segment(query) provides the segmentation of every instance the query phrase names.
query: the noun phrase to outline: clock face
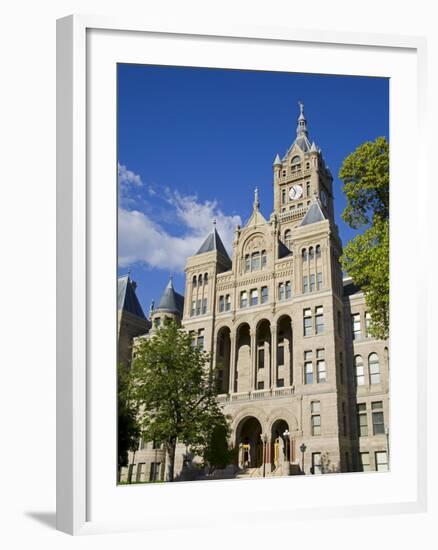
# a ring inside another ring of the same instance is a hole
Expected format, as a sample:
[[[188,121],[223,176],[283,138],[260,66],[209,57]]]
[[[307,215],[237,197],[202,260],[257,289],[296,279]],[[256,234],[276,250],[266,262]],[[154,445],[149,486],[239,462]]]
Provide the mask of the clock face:
[[[289,191],[289,197],[291,200],[295,200],[299,199],[302,195],[303,194],[303,190],[301,186],[296,184],[292,186]]]
[[[321,192],[321,196],[322,202],[324,206],[327,206],[327,195],[325,191],[323,189]]]

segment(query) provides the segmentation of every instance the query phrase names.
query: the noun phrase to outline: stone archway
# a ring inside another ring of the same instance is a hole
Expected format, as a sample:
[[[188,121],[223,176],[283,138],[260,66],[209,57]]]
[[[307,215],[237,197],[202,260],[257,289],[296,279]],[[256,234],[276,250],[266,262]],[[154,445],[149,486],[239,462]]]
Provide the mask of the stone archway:
[[[218,394],[229,393],[231,365],[230,363],[231,357],[231,332],[228,326],[224,326],[218,331],[216,339],[216,363],[215,378]]]
[[[255,416],[246,416],[239,424],[236,431],[236,446],[239,450],[238,461],[239,468],[253,468],[260,467],[263,463],[263,443],[261,438],[262,428],[260,421]]]
[[[275,379],[275,387],[292,386],[294,379],[293,370],[292,335],[292,323],[291,318],[287,315],[283,315],[278,318],[277,325],[277,337],[276,372],[274,373]]]
[[[283,419],[278,419],[272,424],[271,433],[272,450],[271,453],[271,462],[273,469],[291,461],[291,452],[289,434],[289,424]]]

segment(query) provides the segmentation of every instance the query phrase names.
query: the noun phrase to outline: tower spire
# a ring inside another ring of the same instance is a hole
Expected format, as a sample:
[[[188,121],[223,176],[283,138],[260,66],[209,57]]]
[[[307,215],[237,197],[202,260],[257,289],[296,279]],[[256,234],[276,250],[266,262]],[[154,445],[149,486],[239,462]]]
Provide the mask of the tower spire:
[[[255,187],[254,194],[253,210],[259,210],[260,205],[259,198],[259,192],[258,187]]]
[[[297,137],[299,137],[303,135],[308,136],[307,123],[304,113],[304,104],[301,100],[297,103],[299,104],[300,112],[298,119],[297,132]]]

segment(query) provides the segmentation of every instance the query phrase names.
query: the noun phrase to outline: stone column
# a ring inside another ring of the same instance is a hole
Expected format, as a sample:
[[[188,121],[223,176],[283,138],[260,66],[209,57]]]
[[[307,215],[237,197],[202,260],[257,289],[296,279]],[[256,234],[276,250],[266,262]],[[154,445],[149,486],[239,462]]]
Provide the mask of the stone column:
[[[236,337],[235,332],[230,332],[230,351],[229,374],[229,392],[230,394],[234,393],[234,387],[236,363]]]
[[[250,332],[250,383],[249,387],[251,392],[255,389],[256,371],[256,362],[257,364],[256,355],[256,329],[251,329]]]
[[[271,351],[270,374],[270,389],[274,388],[276,384],[277,358],[278,339],[277,328],[277,324],[270,324],[271,338]]]

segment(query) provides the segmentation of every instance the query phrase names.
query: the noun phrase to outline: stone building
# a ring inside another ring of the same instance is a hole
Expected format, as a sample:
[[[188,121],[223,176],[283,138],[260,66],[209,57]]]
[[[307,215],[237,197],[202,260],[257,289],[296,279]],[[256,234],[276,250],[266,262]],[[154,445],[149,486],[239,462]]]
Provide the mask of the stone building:
[[[199,345],[211,353],[220,402],[226,414],[232,416],[230,445],[238,448],[238,476],[278,475],[377,470],[389,468],[389,364],[387,343],[371,337],[368,330],[370,321],[363,293],[343,277],[339,259],[342,247],[334,217],[332,177],[319,148],[309,138],[304,109],[301,103],[296,136],[283,157],[276,155],[273,166],[273,210],[268,220],[261,214],[257,188],[254,197],[252,214],[244,227],[237,227],[230,259],[215,226],[197,253],[187,259],[185,291],[181,323]],[[178,467],[183,470],[185,448],[180,447]]]

